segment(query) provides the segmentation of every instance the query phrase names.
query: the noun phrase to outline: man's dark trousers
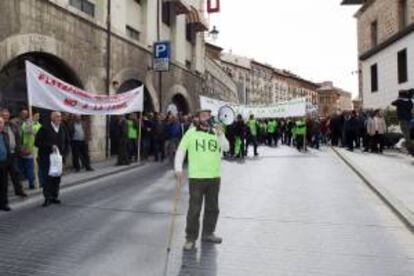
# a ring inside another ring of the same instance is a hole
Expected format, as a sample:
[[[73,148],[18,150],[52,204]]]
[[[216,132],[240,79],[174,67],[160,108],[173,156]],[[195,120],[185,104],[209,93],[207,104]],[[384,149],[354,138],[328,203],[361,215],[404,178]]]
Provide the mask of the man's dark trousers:
[[[41,174],[40,178],[44,181],[43,186],[43,194],[45,199],[48,200],[58,199],[60,197],[59,196],[61,177],[53,177],[49,176],[50,160],[50,156],[48,155],[39,155],[39,174]]]
[[[76,170],[80,170],[81,168],[79,160],[80,160],[84,168],[89,169],[91,168],[90,163],[89,152],[88,143],[84,141],[79,141],[73,140],[72,143],[72,149],[73,165]]]
[[[247,141],[245,151],[245,156],[249,155],[248,154],[248,151],[249,145],[253,144],[254,150],[254,155],[255,155],[259,154],[257,152],[258,145],[257,136],[251,135],[249,135],[247,139]]]
[[[5,164],[0,164],[0,208],[3,208],[8,206],[8,182],[7,171],[6,169],[7,165]]]
[[[189,199],[189,207],[187,215],[186,239],[190,241],[194,241],[198,240],[200,224],[199,220],[203,201],[204,201],[203,235],[214,234],[219,214],[218,200],[220,187],[220,178],[213,178],[211,179],[189,179],[190,198]]]
[[[23,187],[20,178],[20,173],[19,171],[17,161],[18,163],[18,158],[17,154],[12,154],[11,157],[10,165],[8,166],[7,167],[7,171],[10,176],[12,183],[13,183],[15,195],[20,195],[24,193]]]

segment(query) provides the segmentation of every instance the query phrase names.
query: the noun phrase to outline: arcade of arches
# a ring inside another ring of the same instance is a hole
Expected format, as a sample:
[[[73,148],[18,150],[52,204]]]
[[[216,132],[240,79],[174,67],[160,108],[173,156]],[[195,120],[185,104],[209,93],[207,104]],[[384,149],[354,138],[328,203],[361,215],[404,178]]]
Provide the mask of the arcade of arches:
[[[9,62],[0,69],[0,107],[7,107],[10,111],[12,116],[16,116],[21,108],[26,108],[28,104],[27,99],[26,72],[25,71],[25,61],[28,60],[64,81],[77,87],[84,88],[84,85],[76,73],[61,59],[51,54],[40,52],[30,52],[16,57]],[[176,94],[172,97],[170,105],[175,106],[176,110],[183,114],[187,114],[191,112],[189,103],[183,95]],[[101,151],[105,151],[105,144],[109,142],[108,140],[105,142],[101,135],[97,135],[93,138],[100,141],[91,141],[96,145],[91,147],[91,151],[96,151],[95,153],[91,152],[93,159],[102,159],[105,154]],[[117,93],[122,93],[142,85],[144,83],[135,79],[131,79],[122,83],[116,90]],[[156,110],[153,103],[152,96],[146,86],[144,88],[144,112],[153,112]],[[98,121],[91,120],[91,126],[94,130],[98,130],[97,128],[104,128],[99,130],[99,134],[105,133],[104,118],[96,118]],[[47,115],[50,111],[41,109],[37,109],[40,113],[43,122],[48,117]],[[110,119],[110,125],[111,127],[114,119]]]

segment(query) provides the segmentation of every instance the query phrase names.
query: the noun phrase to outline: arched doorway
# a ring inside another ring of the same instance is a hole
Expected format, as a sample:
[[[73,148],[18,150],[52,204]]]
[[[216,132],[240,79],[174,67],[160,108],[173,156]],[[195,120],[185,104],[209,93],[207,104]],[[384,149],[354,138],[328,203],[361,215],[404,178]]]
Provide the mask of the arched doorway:
[[[111,155],[113,156],[118,154],[119,134],[119,125],[118,116],[111,116],[110,121],[110,135],[111,151]],[[132,90],[144,84],[141,81],[135,79],[131,79],[122,83],[118,88],[116,93],[123,93]],[[146,86],[144,85],[144,113],[152,113],[155,111],[152,99],[150,94]]]
[[[25,61],[27,60],[31,62],[52,74],[58,78],[68,83],[76,86],[80,88],[83,88],[80,80],[72,69],[63,61],[57,57],[50,54],[38,52],[30,52],[17,57],[11,61],[0,70],[0,107],[6,107],[11,110],[12,115],[17,115],[18,111],[23,107],[27,107],[27,89],[26,78]],[[41,113],[47,113],[44,109]]]
[[[138,80],[133,79],[125,81],[121,84],[117,90],[117,93],[123,93],[129,91],[138,87],[142,85],[143,83]],[[154,112],[154,107],[152,99],[150,94],[146,86],[144,84],[144,111],[145,113]]]
[[[175,106],[175,107],[179,114],[183,114],[184,115],[188,114],[190,110],[189,105],[186,98],[182,95],[181,94],[177,94],[173,96],[171,100],[171,105]]]

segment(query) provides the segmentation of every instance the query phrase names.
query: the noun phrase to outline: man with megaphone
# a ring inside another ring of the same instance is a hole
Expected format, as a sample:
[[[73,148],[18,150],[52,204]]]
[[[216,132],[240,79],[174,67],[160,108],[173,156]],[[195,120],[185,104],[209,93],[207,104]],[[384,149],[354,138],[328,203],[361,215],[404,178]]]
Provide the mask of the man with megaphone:
[[[219,244],[223,240],[214,234],[219,214],[219,210],[218,201],[221,177],[220,171],[222,151],[229,151],[229,143],[226,138],[220,125],[213,126],[211,122],[211,110],[200,110],[197,114],[199,122],[197,126],[189,129],[182,139],[176,152],[175,163],[175,170],[178,186],[179,188],[183,178],[183,163],[186,153],[188,153],[188,168],[190,199],[189,200],[189,209],[187,214],[186,241],[184,248],[186,251],[195,249],[195,243],[198,238],[200,225],[199,221],[203,200],[204,202],[204,214],[202,236],[202,241]]]

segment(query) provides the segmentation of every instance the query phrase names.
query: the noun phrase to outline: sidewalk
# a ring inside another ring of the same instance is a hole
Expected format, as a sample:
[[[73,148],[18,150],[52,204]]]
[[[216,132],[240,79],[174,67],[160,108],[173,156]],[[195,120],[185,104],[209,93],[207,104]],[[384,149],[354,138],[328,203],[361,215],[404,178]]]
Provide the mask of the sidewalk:
[[[359,151],[351,152],[341,148],[334,148],[332,149],[362,178],[366,184],[378,194],[406,224],[412,231],[414,228],[414,159],[406,155],[395,152],[385,152],[383,155],[367,153],[363,153]]]
[[[72,170],[65,172],[62,178],[61,184],[61,188],[68,187],[84,183],[110,175],[134,169],[141,166],[145,164],[144,162],[138,163],[133,163],[128,166],[116,166],[116,159],[110,159],[104,161],[92,163],[92,167],[94,168],[94,171],[90,172],[83,170],[77,173]],[[22,202],[26,199],[18,197],[14,195],[14,191],[11,182],[9,185],[9,202],[11,203]],[[38,195],[42,193],[42,189],[35,190],[31,190],[27,189],[27,181],[23,181],[23,185],[26,193],[27,193],[29,198]]]

